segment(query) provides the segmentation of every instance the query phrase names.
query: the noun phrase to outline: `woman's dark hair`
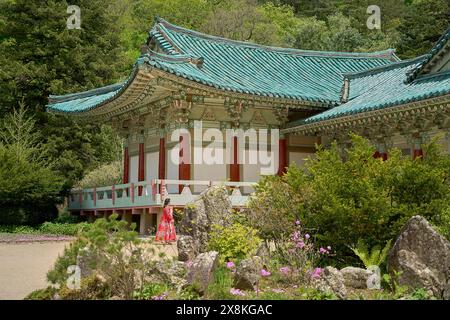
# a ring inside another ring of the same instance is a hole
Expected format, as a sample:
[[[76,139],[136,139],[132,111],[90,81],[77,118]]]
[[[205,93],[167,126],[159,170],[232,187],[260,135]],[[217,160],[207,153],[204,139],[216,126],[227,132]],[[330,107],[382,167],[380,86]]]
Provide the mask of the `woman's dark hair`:
[[[170,202],[170,198],[166,198],[164,201],[164,207],[168,205]]]

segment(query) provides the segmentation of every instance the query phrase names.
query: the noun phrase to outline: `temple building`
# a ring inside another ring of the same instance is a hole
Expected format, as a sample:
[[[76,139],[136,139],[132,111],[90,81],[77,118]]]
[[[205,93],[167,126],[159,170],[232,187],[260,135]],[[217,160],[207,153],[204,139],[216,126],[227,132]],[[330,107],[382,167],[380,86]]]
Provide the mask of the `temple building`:
[[[387,159],[389,148],[399,147],[405,155],[415,157],[424,156],[421,145],[437,135],[446,152],[450,152],[450,27],[428,54],[409,60],[401,61],[392,50],[368,53],[325,52],[263,46],[204,34],[174,25],[162,19],[157,19],[128,79],[120,83],[84,92],[59,96],[50,96],[48,111],[68,115],[89,121],[111,123],[125,139],[123,184],[72,191],[68,208],[75,214],[105,216],[114,211],[120,213],[125,220],[137,222],[141,233],[147,233],[149,228],[155,226],[163,198],[170,197],[173,205],[183,207],[208,186],[222,184],[228,187],[230,199],[234,206],[244,206],[263,170],[261,162],[240,161],[249,158],[252,151],[272,151],[276,156],[276,167],[272,174],[282,174],[289,163],[295,162],[300,165],[310,156],[314,156],[316,144],[328,145],[335,140],[342,146],[349,142],[349,131],[369,138],[377,147],[376,157]],[[194,158],[198,151],[212,144],[216,153],[224,154],[228,161],[216,163],[197,162]],[[264,150],[260,140],[271,142],[268,150]],[[229,138],[224,132],[234,132]],[[218,133],[223,133],[224,139],[218,138]],[[245,134],[237,134],[240,128]],[[253,130],[257,135],[247,134]]]

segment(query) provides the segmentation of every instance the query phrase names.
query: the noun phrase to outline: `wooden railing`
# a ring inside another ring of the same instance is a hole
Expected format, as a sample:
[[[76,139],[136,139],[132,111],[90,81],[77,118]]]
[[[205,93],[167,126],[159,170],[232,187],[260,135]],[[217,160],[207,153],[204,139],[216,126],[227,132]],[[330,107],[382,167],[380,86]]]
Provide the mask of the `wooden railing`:
[[[233,206],[244,206],[248,199],[249,193],[252,192],[255,182],[231,182],[188,180],[165,180],[155,179],[155,180],[124,184],[96,188],[82,189],[75,189],[71,191],[69,202],[69,210],[103,210],[125,208],[145,207],[162,205],[165,198],[170,198],[173,206],[183,206],[192,201],[204,190],[210,186],[221,185],[226,186]],[[182,192],[173,192],[173,188],[177,190],[182,186]]]

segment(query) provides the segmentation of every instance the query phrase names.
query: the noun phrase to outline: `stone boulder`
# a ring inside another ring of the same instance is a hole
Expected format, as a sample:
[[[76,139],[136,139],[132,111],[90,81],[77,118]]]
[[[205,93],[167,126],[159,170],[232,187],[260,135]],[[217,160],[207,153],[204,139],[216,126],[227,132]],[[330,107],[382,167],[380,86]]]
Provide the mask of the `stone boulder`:
[[[223,226],[231,224],[232,205],[229,199],[226,187],[222,186],[214,186],[204,190],[195,201],[186,205],[184,209],[184,214],[179,226],[180,234],[193,237],[194,251],[197,253],[207,252],[207,246],[212,225],[216,224]]]
[[[238,266],[237,265],[236,272],[234,278],[234,287],[238,289],[245,290],[256,290],[259,280],[261,276],[261,271],[263,267],[263,263],[261,257],[255,255],[254,257],[247,259],[242,260]]]
[[[344,279],[344,283],[347,288],[362,289],[367,289],[368,287],[367,282],[369,278],[373,273],[369,270],[355,267],[347,267],[340,270],[340,272]]]
[[[179,236],[177,240],[178,260],[181,261],[191,261],[194,259],[198,252],[196,252],[196,248],[194,239],[190,236],[183,235]]]
[[[426,219],[420,216],[414,216],[406,223],[389,254],[388,261],[388,269],[392,277],[395,271],[401,272],[397,279],[400,285],[406,285],[413,288],[423,288],[435,297],[447,299],[450,298],[450,243],[441,235],[433,229]]]
[[[189,284],[196,286],[200,293],[204,293],[210,283],[213,279],[214,272],[218,266],[219,260],[219,256],[218,252],[214,251],[209,251],[211,252],[202,253],[197,256],[193,261],[189,271],[186,279]]]
[[[319,278],[312,280],[312,286],[316,289],[323,292],[333,293],[340,299],[345,299],[347,292],[344,282],[344,278],[340,271],[333,267],[329,266],[324,268]]]

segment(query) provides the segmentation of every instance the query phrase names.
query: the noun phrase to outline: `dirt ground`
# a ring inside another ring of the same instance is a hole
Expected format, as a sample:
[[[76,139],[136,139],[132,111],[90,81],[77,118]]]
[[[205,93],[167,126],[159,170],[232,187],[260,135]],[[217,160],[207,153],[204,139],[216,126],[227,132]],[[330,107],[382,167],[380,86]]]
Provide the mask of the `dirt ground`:
[[[47,287],[46,275],[47,271],[52,267],[58,255],[62,253],[67,242],[63,240],[58,242],[42,242],[20,243],[0,243],[0,300],[13,299],[22,299],[34,290]]]
[[[41,289],[47,287],[46,275],[47,271],[51,269],[59,254],[62,254],[64,247],[70,242],[66,241],[50,241],[46,242],[10,243],[0,243],[0,300],[22,299],[34,290]],[[177,256],[177,251],[176,244],[166,245],[157,245],[151,244],[155,249],[154,255],[156,259],[163,251],[169,257]]]

